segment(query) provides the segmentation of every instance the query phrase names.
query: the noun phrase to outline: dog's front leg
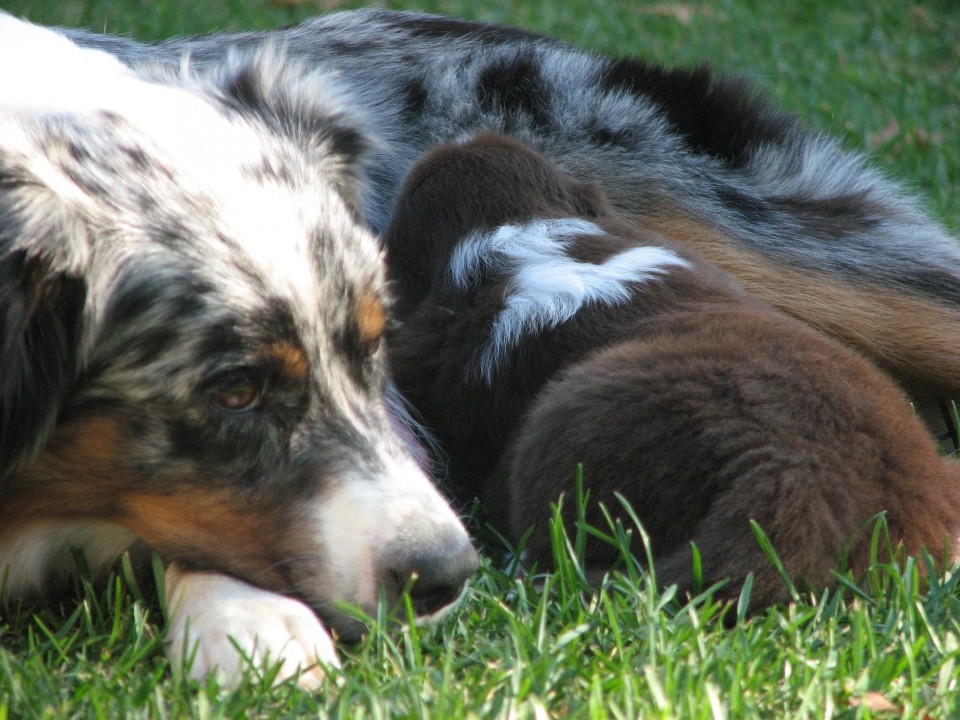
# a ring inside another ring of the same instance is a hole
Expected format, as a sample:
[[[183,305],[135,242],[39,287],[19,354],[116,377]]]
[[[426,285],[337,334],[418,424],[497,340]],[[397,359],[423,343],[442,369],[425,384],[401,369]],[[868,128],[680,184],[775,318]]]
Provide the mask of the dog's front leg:
[[[176,669],[188,662],[188,674],[197,680],[215,672],[224,685],[234,686],[239,683],[247,659],[258,667],[283,659],[277,681],[298,675],[298,685],[310,689],[318,687],[323,680],[325,667],[340,667],[331,636],[308,607],[295,599],[261,589],[223,574],[187,571],[171,563],[166,570],[166,599],[168,611],[167,654]]]

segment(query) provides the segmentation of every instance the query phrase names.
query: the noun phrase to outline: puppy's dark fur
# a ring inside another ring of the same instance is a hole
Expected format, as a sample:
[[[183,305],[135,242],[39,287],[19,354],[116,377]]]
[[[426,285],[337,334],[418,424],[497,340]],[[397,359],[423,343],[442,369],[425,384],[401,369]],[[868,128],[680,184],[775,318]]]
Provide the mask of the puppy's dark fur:
[[[749,524],[752,519],[764,528],[794,579],[818,587],[829,585],[844,556],[855,571],[863,571],[869,560],[870,533],[863,528],[876,514],[885,513],[892,539],[914,554],[925,546],[936,558],[955,557],[960,526],[960,473],[956,464],[941,457],[899,390],[860,356],[746,294],[733,279],[660,233],[622,221],[597,186],[575,182],[543,157],[506,138],[490,135],[432,151],[409,175],[386,234],[390,269],[398,295],[399,327],[390,344],[397,383],[436,434],[449,459],[449,477],[465,498],[480,495],[494,521],[515,540],[534,525],[527,547],[531,561],[550,564],[549,505],[565,493],[564,515],[572,531],[574,479],[580,463],[591,500],[587,522],[605,528],[598,502],[623,517],[615,492],[629,500],[650,534],[659,582],[691,587],[691,542],[701,552],[705,583],[730,578],[726,593],[737,594],[748,573],[754,573],[754,604],[784,600],[785,586],[755,540]],[[664,249],[674,259],[644,280],[623,280],[624,300],[585,300],[570,317],[548,317],[569,287],[643,247]],[[615,560],[616,549],[595,540],[587,545],[590,568],[599,572]],[[588,220],[596,231],[545,239],[542,228],[563,227],[568,218]],[[560,240],[559,266],[569,274],[552,278],[545,256],[525,257]],[[494,340],[509,313],[518,330],[496,349]],[[539,307],[514,303],[526,293]]]

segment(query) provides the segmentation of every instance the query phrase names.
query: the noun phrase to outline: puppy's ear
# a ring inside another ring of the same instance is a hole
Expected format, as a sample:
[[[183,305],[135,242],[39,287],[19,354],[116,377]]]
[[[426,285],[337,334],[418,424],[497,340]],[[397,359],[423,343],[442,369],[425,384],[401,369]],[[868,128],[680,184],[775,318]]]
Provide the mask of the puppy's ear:
[[[43,444],[56,421],[57,411],[75,377],[81,318],[86,296],[85,269],[89,255],[86,230],[77,213],[71,213],[60,193],[64,188],[52,189],[64,180],[41,156],[31,168],[21,152],[9,152],[0,139],[0,480]]]
[[[600,185],[596,182],[576,183],[573,191],[574,203],[578,216],[591,219],[615,216],[616,212]]]

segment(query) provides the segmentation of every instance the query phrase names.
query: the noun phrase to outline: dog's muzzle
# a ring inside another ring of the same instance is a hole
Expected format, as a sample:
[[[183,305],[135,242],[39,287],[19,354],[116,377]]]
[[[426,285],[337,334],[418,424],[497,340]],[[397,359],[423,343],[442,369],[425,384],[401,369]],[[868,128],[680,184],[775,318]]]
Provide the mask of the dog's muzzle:
[[[375,613],[381,592],[393,610],[398,610],[404,592],[408,591],[417,622],[434,620],[455,603],[480,563],[464,524],[441,493],[410,457],[404,457],[396,463],[386,463],[385,472],[371,476],[351,477],[345,474],[334,487],[328,488],[318,504],[315,525],[316,537],[307,543],[322,550],[322,573],[316,574],[316,566],[303,568],[310,578],[298,584],[307,590],[304,597],[345,640],[355,640],[365,632],[362,624],[331,607],[332,601],[341,600],[355,604],[368,613]]]

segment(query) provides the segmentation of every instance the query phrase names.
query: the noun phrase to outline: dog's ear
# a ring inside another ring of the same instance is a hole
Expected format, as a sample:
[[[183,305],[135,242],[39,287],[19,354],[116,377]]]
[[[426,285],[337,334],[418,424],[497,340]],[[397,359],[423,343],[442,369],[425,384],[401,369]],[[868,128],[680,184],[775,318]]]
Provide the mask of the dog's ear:
[[[87,233],[78,213],[70,211],[59,182],[70,182],[41,157],[31,169],[20,147],[13,153],[0,138],[0,479],[7,475],[42,444],[56,423],[57,411],[75,376],[81,319],[86,296],[85,267],[88,261]]]
[[[358,219],[362,217],[361,188],[365,184],[371,152],[386,149],[372,128],[372,124],[345,86],[331,73],[314,69],[287,55],[283,49],[268,44],[250,52],[234,51],[209,77],[221,91],[220,100],[231,113],[237,111],[248,119],[258,121],[275,134],[293,141],[299,152],[314,164],[318,176],[325,178],[335,189]]]

